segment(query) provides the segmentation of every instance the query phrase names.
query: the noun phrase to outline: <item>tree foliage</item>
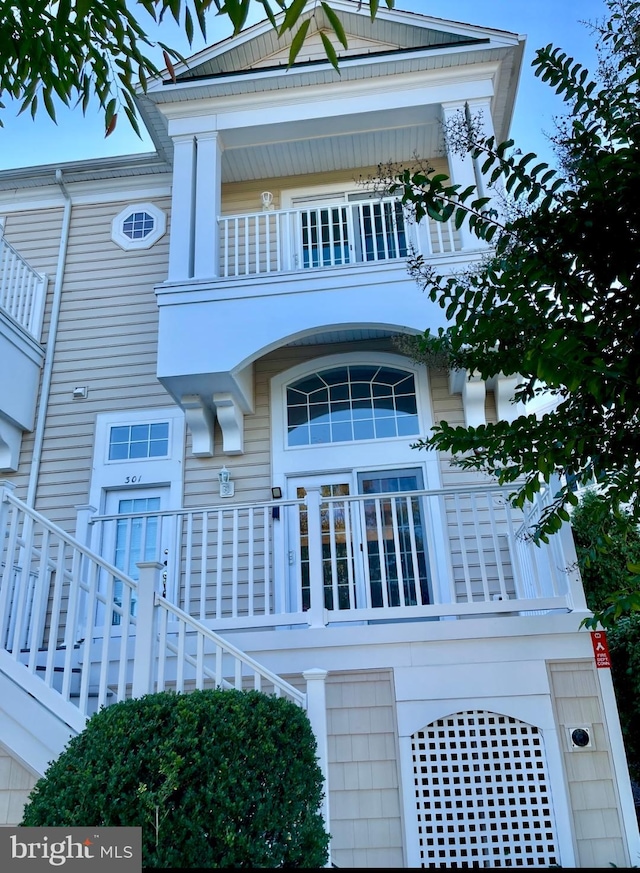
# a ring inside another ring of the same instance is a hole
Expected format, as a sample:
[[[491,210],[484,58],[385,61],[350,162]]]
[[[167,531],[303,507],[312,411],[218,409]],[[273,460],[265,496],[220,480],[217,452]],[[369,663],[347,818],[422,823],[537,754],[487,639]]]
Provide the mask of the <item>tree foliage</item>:
[[[640,530],[627,511],[612,512],[605,499],[592,488],[582,495],[571,519],[579,565],[588,606],[594,613],[602,616],[602,623],[608,627],[608,640],[612,664],[612,677],[631,776],[635,783],[640,784],[640,612],[622,616],[614,621],[613,613],[623,601],[634,596],[640,600],[640,589],[637,576],[630,575],[628,566],[640,564]]]
[[[575,486],[597,483],[611,509],[625,504],[634,519],[640,518],[639,468],[640,446],[640,104],[640,3],[635,0],[607,0],[608,20],[594,26],[601,63],[596,77],[552,44],[539,50],[533,62],[535,73],[562,97],[568,112],[555,140],[562,157],[563,176],[531,153],[521,155],[510,141],[500,144],[480,131],[478,121],[464,114],[448,136],[477,162],[490,189],[463,188],[420,162],[396,172],[390,187],[415,214],[470,227],[484,253],[477,265],[457,275],[438,271],[417,255],[409,267],[428,295],[445,310],[451,327],[418,338],[409,346],[417,359],[437,360],[487,379],[502,373],[521,376],[514,399],[527,402],[548,394],[556,401],[555,408],[537,418],[534,413],[477,427],[454,427],[443,421],[416,447],[451,451],[461,467],[492,473],[501,484],[514,484],[514,502],[521,507],[551,481],[561,481],[538,525],[536,535],[545,540],[569,518],[568,508],[576,503]]]
[[[613,512],[606,497],[589,488],[581,497],[577,506],[571,515],[571,524],[588,608],[604,617],[608,617],[612,606],[620,603],[621,599],[631,597],[637,594],[639,578],[633,571],[640,566],[640,529],[629,513],[623,509]],[[605,621],[606,626],[614,621]]]
[[[197,30],[205,37],[208,12],[228,18],[236,35],[245,25],[250,11],[257,8],[264,13],[280,36],[295,30],[288,62],[294,62],[309,31],[310,19],[302,17],[308,0],[108,0],[19,0],[11,2],[0,1],[0,98],[6,95],[20,102],[20,112],[29,110],[34,117],[42,107],[55,122],[57,99],[65,105],[80,105],[83,113],[95,99],[104,112],[106,136],[114,130],[120,108],[124,111],[134,130],[140,134],[135,108],[136,84],[145,92],[150,79],[163,75],[157,56],[160,52],[169,77],[175,78],[174,62],[185,60],[181,54],[164,42],[153,40],[148,34],[150,27],[172,18],[183,29],[190,46]],[[328,59],[338,70],[338,58],[335,41],[347,48],[347,38],[339,16],[325,0],[312,9],[323,9],[335,39],[322,32],[321,36]],[[368,0],[371,17],[375,17],[381,0]],[[386,7],[392,8],[395,0],[384,0]]]
[[[316,757],[316,742],[306,714],[293,703],[254,691],[208,690],[185,694],[157,693],[111,705],[92,716],[83,732],[74,738],[33,789],[23,815],[22,826],[142,827],[144,868],[293,867],[321,867],[326,865],[328,840],[320,810],[324,783]]]

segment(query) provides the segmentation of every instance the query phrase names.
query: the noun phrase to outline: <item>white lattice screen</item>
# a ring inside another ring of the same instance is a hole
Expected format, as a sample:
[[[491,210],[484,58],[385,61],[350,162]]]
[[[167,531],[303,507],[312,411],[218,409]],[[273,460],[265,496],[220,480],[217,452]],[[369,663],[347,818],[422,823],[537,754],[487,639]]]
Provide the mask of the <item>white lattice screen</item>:
[[[421,866],[429,868],[503,867],[548,867],[559,863],[555,826],[542,737],[537,728],[513,718],[483,711],[469,711],[446,717],[415,733],[412,738],[413,760]]]

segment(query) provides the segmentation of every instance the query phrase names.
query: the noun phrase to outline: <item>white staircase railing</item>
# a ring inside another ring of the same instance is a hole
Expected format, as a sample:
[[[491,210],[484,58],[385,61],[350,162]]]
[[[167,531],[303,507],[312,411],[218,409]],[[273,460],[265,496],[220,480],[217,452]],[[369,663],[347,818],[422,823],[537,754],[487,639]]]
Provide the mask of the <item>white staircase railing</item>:
[[[2,236],[0,231],[0,308],[6,312],[33,337],[39,342],[41,336],[44,313],[47,277],[36,272]]]
[[[250,676],[251,687],[269,689],[271,694],[285,695],[303,707],[307,696],[170,604],[159,595],[162,565],[149,566],[141,562],[141,591],[135,581],[14,496],[12,483],[0,483],[0,632],[3,650],[11,657],[13,675],[27,675],[31,694],[39,685],[33,681],[34,676],[43,681],[42,703],[50,707],[52,688],[64,704],[74,706],[84,719],[106,704],[169,687],[179,690],[208,686],[243,687]]]

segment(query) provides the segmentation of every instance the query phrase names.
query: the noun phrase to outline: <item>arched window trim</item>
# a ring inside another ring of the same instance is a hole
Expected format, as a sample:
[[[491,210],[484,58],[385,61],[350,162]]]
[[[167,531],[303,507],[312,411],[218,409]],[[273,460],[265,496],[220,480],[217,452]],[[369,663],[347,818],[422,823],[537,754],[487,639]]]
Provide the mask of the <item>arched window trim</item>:
[[[420,431],[417,410],[417,391],[415,373],[404,368],[392,367],[387,364],[358,364],[344,362],[337,366],[317,368],[312,374],[298,378],[286,386],[287,427],[286,442],[288,448],[385,439],[392,439],[396,437],[417,438]]]
[[[273,483],[283,485],[287,476],[304,472],[329,470],[380,467],[380,447],[393,446],[394,466],[424,465],[426,473],[425,487],[440,487],[439,461],[435,452],[419,452],[409,446],[415,438],[405,436],[357,441],[290,447],[286,445],[287,421],[286,388],[292,383],[308,375],[337,366],[362,364],[376,366],[386,366],[414,373],[420,435],[428,434],[434,422],[427,368],[422,364],[414,363],[402,355],[371,350],[322,356],[301,363],[273,377],[271,381],[271,444]]]

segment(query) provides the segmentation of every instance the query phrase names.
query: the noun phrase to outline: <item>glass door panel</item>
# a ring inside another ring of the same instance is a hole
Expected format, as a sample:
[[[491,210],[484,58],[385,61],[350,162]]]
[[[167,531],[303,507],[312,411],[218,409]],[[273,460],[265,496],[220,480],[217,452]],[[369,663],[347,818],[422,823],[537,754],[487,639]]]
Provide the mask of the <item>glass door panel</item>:
[[[358,474],[358,486],[360,494],[373,496],[363,502],[364,547],[371,606],[376,607],[408,606],[429,603],[431,581],[426,547],[422,500],[405,493],[422,489],[422,472],[418,469],[412,470],[386,471]]]
[[[356,577],[354,559],[354,537],[352,509],[347,499],[328,502],[322,501],[320,507],[320,515],[322,550],[322,569],[324,593],[324,607],[329,610],[354,608],[356,599],[355,582]],[[308,513],[306,505],[299,505],[299,531],[300,553],[299,570],[302,599],[302,609],[306,611],[310,608],[310,578],[308,524]],[[321,484],[320,489],[321,498],[349,497],[351,487],[345,483]],[[296,489],[296,497],[301,498],[306,497],[306,488],[300,484]]]
[[[357,261],[376,261],[408,257],[408,252],[404,215],[401,203],[390,200],[381,201],[375,194],[350,194],[348,198],[352,205],[354,235]]]
[[[123,516],[112,522],[112,532],[108,539],[105,556],[116,567],[136,582],[140,579],[137,563],[145,561],[160,561],[162,549],[160,541],[160,521],[158,516],[151,513],[162,509],[162,495],[158,493],[107,491],[106,510],[107,514]],[[123,584],[115,578],[114,583],[114,602],[121,607],[123,600]],[[134,591],[131,601],[131,614],[136,615],[137,598]],[[121,624],[121,617],[116,613],[112,614],[112,624]],[[145,515],[136,516],[137,512]]]

